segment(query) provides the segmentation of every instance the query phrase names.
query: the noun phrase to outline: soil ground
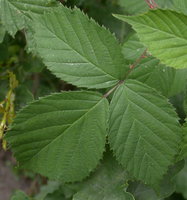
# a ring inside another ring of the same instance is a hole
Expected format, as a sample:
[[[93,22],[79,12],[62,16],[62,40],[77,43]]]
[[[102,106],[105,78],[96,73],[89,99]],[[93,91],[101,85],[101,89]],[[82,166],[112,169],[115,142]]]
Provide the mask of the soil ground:
[[[0,200],[10,200],[10,197],[14,191],[20,189],[26,192],[28,192],[29,189],[31,184],[31,180],[28,179],[28,178],[16,175],[16,174],[13,169],[13,168],[15,165],[15,161],[12,156],[10,152],[5,152],[2,150],[0,150]]]

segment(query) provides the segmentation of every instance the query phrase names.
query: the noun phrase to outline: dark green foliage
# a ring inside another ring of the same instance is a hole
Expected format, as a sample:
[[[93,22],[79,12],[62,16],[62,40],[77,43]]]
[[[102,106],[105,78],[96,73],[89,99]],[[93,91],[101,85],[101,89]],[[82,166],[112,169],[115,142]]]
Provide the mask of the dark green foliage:
[[[157,0],[153,1],[133,0],[71,0],[67,1],[43,0],[0,0],[0,115],[1,119],[0,134],[4,150],[8,141],[8,147],[13,153],[20,168],[30,170],[52,180],[42,187],[40,193],[32,196],[33,200],[152,200],[177,199],[175,192],[181,193],[186,199],[187,181],[185,177],[187,172],[184,163],[187,153],[186,117],[187,55],[187,5],[185,0]],[[31,200],[26,194],[19,191],[12,196],[12,200]]]

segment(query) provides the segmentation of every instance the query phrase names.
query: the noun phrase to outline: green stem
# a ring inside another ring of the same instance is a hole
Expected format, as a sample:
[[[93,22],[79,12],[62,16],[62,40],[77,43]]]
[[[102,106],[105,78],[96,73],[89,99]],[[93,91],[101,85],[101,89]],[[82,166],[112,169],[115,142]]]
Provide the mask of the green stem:
[[[124,83],[127,78],[134,68],[140,63],[143,58],[145,58],[147,52],[147,48],[143,53],[133,64],[129,66],[130,69],[127,74],[124,80],[121,80],[112,88],[105,94],[104,93],[103,98],[106,98],[118,88],[118,86],[119,86]]]
[[[118,88],[118,86],[119,86],[126,80],[120,80],[118,83],[105,94],[104,93],[103,98],[106,98]]]

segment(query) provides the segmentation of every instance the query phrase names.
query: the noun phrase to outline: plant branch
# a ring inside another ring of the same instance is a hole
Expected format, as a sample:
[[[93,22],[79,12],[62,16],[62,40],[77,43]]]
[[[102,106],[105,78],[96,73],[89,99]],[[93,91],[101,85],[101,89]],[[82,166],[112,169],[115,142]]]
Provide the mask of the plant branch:
[[[143,53],[133,64],[129,66],[130,69],[127,74],[124,80],[121,80],[112,88],[105,94],[104,93],[103,98],[106,98],[118,88],[118,86],[119,86],[124,83],[124,82],[132,71],[141,61],[143,59],[146,57],[147,49],[143,52]]]
[[[154,9],[158,8],[158,7],[157,3],[153,0],[145,0],[145,1],[149,7],[150,9]]]
[[[126,80],[120,80],[118,83],[105,94],[104,93],[103,98],[107,98],[112,92],[113,94],[113,91],[115,91],[119,85],[120,85]]]
[[[132,68],[133,70],[141,61],[143,59],[146,57],[147,49],[146,49],[138,59],[131,65],[130,65],[129,69],[130,68],[132,72]]]
[[[143,59],[147,57],[146,55],[147,51],[147,48],[142,54],[134,63],[129,66],[130,69],[127,74],[125,78],[125,81],[129,75],[133,70],[141,61]]]

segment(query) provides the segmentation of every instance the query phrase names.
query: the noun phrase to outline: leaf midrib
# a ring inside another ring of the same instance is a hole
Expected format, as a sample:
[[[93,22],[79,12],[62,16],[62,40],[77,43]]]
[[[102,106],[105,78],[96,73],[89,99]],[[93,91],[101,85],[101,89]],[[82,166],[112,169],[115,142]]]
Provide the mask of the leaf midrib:
[[[17,8],[16,4],[20,5],[24,5],[24,4],[31,7],[31,6],[37,8],[50,8],[48,6],[37,4],[32,4],[27,1],[25,2],[13,1],[5,0],[14,7],[21,12],[23,12],[21,13],[25,15],[26,16],[24,13],[26,11],[24,11],[18,7]],[[29,11],[32,11],[33,12],[30,8]]]
[[[35,155],[36,156],[47,147],[50,145],[63,135],[71,128],[77,123],[86,115],[90,112],[98,105],[103,101],[103,98],[102,98],[97,102],[99,103],[96,103],[89,111],[84,114],[77,120],[71,124],[72,125],[68,127],[63,133],[59,135],[55,138],[49,143],[45,146],[39,151],[29,159],[29,161],[33,159],[34,159]]]
[[[183,41],[184,40],[187,44],[187,39],[186,39],[182,37],[180,37],[173,33],[174,34],[158,29],[157,29],[151,26],[149,26],[143,23],[137,22],[135,22],[132,20],[134,24],[131,25],[133,26],[137,25],[136,24],[144,26],[147,28],[154,30],[154,32],[157,32],[158,31],[162,33],[166,34],[170,36],[172,36],[173,39],[176,39],[177,38]],[[128,17],[127,19],[129,20]],[[131,19],[130,20],[131,22]],[[154,40],[153,41],[154,43]]]
[[[118,80],[119,79],[115,77],[107,72],[106,72],[96,64],[94,63],[79,52],[75,49],[69,44],[57,35],[51,30],[43,24],[43,21],[42,23],[39,19],[37,22],[39,23],[46,29],[51,33],[54,38],[58,38],[59,40],[64,42],[68,47],[69,45],[70,50],[71,49],[83,58],[83,60],[85,60],[92,65],[97,68],[97,70],[105,74],[109,77],[110,77],[114,80]],[[45,15],[44,17],[39,18],[43,20],[42,21],[45,19],[46,19]]]
[[[138,96],[143,99],[147,102],[151,104],[155,109],[159,109],[160,111],[161,112],[168,117],[172,118],[173,122],[175,118],[176,117],[178,116],[174,116],[175,114],[176,113],[172,110],[172,116],[171,113],[169,113],[163,110],[158,106],[153,103],[146,98],[140,94],[136,92],[128,86],[128,84],[130,85],[139,84],[146,85],[144,86],[148,87],[147,85],[135,80],[133,80],[133,83],[129,83],[124,85],[127,89],[131,91],[135,96]],[[162,100],[163,102],[164,100],[164,96],[159,95]],[[170,104],[168,106],[171,110],[172,108]],[[132,101],[136,106],[137,104]],[[145,110],[140,107],[144,112]],[[168,103],[167,101],[164,102]],[[152,113],[148,113],[151,114],[152,116]],[[151,90],[154,91],[154,89]],[[171,130],[172,132],[174,131],[172,130]]]

